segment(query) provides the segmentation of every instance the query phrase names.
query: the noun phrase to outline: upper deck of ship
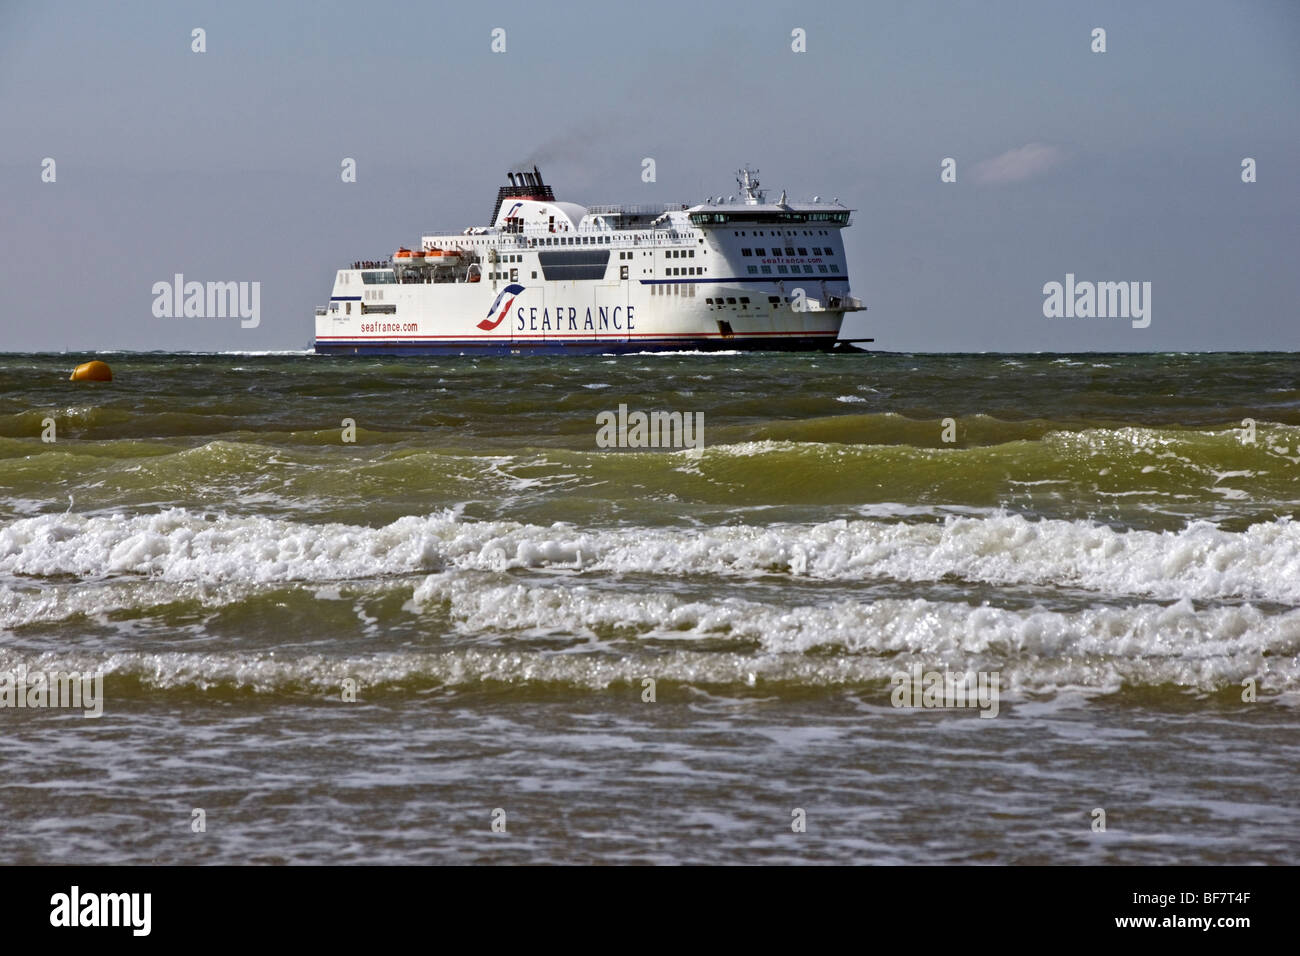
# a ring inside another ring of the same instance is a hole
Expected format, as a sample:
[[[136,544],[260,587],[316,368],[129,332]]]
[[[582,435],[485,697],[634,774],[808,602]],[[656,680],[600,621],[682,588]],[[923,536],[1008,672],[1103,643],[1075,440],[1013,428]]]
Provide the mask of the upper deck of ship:
[[[532,172],[510,173],[510,185],[499,189],[497,214],[492,225],[424,235],[418,249],[399,248],[388,260],[358,260],[339,274],[342,285],[427,284],[520,281],[521,276],[642,282],[652,286],[720,282],[781,282],[794,277],[823,283],[848,281],[847,264],[838,232],[849,223],[852,210],[835,200],[789,201],[784,190],[775,202],[768,201],[753,171],[746,167],[737,174],[740,196],[712,197],[701,203],[628,203],[585,206],[558,200],[535,166]]]
[[[583,205],[556,200],[551,186],[545,183],[535,165],[531,172],[510,172],[511,185],[500,187],[492,226],[473,226],[457,232],[430,232],[423,236],[425,247],[441,244],[458,245],[491,245],[503,248],[531,247],[537,245],[648,245],[675,244],[705,231],[733,225],[808,226],[839,228],[849,225],[852,210],[835,200],[787,201],[784,191],[777,202],[768,202],[756,176],[758,171],[744,167],[737,174],[740,196],[716,197],[694,205],[683,203],[634,203]]]

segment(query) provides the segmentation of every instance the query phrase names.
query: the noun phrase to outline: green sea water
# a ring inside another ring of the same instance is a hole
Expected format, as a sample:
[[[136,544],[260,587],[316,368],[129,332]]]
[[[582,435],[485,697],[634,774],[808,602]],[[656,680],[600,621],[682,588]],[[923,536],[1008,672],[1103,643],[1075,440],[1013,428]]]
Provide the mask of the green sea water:
[[[70,367],[92,356],[0,354],[0,672],[103,674],[103,716],[86,719],[78,709],[0,706],[6,761],[0,810],[0,859],[12,862],[1299,862],[1300,524],[1300,357],[1291,354],[793,355],[724,353],[540,359],[345,360],[307,355],[109,354],[113,383],[69,383]],[[998,675],[997,717],[976,708],[895,706],[897,678],[915,669]],[[619,409],[703,416],[703,448],[601,447],[598,420]],[[1093,808],[1108,807],[1108,831],[1091,829]],[[207,810],[207,832],[191,832],[193,808]],[[807,832],[791,831],[792,809],[806,811]],[[490,830],[496,808],[510,819],[505,834]]]

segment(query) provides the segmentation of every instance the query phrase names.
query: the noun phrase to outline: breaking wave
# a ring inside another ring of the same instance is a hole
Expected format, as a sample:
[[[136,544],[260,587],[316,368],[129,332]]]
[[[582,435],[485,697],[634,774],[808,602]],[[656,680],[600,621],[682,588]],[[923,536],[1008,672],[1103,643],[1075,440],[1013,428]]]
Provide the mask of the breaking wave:
[[[623,573],[741,577],[780,575],[835,581],[886,579],[918,582],[951,579],[992,584],[1044,584],[1166,600],[1232,598],[1300,605],[1300,525],[1284,517],[1231,532],[1207,522],[1193,522],[1176,531],[1121,530],[1082,520],[1031,520],[1019,515],[954,516],[927,523],[843,519],[811,524],[583,530],[566,524],[544,526],[514,522],[465,520],[453,511],[403,518],[383,526],[312,524],[266,517],[234,517],[171,509],[151,515],[86,516],[73,513],[22,518],[0,525],[0,573],[35,577],[139,575],[171,581],[246,582],[328,581],[454,569],[552,568]]]

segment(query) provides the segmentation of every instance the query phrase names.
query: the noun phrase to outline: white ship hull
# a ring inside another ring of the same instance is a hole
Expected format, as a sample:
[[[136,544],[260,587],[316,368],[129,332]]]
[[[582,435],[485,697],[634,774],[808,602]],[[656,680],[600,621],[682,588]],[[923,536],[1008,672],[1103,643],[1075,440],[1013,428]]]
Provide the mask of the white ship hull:
[[[618,352],[673,349],[830,349],[837,341],[844,311],[820,308],[795,311],[782,300],[780,304],[769,303],[768,289],[737,283],[708,284],[708,296],[701,294],[704,283],[653,286],[630,282],[601,283],[576,281],[538,282],[531,285],[497,282],[364,286],[351,292],[381,292],[383,301],[342,294],[332,297],[331,305],[347,303],[352,307],[327,312],[316,321],[316,351],[348,354],[394,354],[549,351]],[[496,319],[500,321],[489,331],[479,327]],[[706,305],[705,299],[722,300],[721,306]],[[373,308],[382,304],[395,307],[392,311]],[[495,312],[489,308],[504,293]],[[742,310],[741,298],[750,300]]]

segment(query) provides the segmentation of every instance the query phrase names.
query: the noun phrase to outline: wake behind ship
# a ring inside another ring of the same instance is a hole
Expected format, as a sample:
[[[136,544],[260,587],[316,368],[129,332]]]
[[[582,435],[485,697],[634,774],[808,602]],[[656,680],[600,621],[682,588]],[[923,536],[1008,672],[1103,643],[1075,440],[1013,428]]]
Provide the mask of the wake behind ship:
[[[864,309],[851,292],[840,231],[849,225],[851,210],[837,202],[767,201],[754,170],[744,167],[737,176],[741,196],[697,204],[628,204],[585,207],[557,200],[535,165],[531,171],[508,173],[510,185],[499,188],[491,226],[473,226],[460,233],[423,235],[420,249],[401,248],[389,259],[359,262],[338,271],[328,306],[316,310],[315,349],[318,353],[376,355],[562,353],[568,354],[684,350],[829,350],[836,345],[845,313]]]

